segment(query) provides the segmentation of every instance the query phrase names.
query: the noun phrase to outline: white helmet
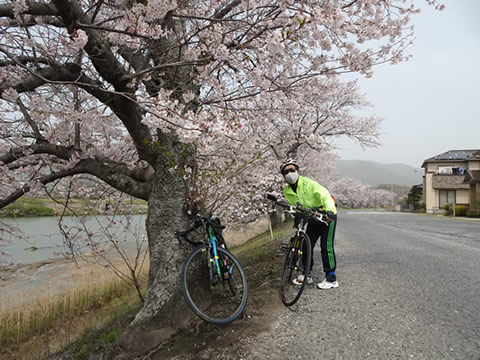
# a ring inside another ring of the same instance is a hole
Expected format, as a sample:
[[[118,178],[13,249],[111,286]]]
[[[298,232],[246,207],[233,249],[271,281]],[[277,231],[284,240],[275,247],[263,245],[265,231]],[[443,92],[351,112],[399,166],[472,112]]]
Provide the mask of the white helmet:
[[[292,159],[289,158],[284,161],[283,162],[280,168],[280,171],[283,175],[283,171],[285,167],[289,165],[293,165],[298,171],[299,167],[296,161]]]

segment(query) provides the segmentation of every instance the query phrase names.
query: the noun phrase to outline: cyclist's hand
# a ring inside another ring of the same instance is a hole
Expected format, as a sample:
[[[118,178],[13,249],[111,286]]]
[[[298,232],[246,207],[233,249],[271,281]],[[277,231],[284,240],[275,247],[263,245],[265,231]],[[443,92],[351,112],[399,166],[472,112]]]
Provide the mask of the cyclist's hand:
[[[334,217],[334,213],[332,211],[328,211],[326,215],[326,220],[329,224],[332,220],[333,222]]]

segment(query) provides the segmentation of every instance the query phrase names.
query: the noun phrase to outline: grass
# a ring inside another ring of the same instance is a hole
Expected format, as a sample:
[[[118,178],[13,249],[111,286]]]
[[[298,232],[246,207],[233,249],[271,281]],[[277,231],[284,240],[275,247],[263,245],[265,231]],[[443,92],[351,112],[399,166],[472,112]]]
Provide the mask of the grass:
[[[60,296],[40,298],[15,309],[9,309],[0,313],[0,344],[3,348],[14,347],[26,341],[63,327],[67,323],[82,317],[87,317],[98,309],[107,308],[115,308],[114,314],[118,315],[135,306],[140,304],[140,300],[135,296],[135,289],[111,274],[98,283],[95,280],[99,274],[92,273],[90,281]],[[143,288],[146,287],[147,270],[142,275]],[[28,296],[28,294],[18,294],[18,296]]]
[[[69,358],[81,360],[88,359],[91,354],[99,351],[107,344],[114,342],[118,336],[124,332],[139,309],[141,305],[132,288],[112,276],[110,279],[104,280],[99,284],[89,283],[54,299],[46,298],[13,311],[0,312],[0,344],[4,348],[17,349],[23,359],[25,354],[21,349],[22,342],[35,338],[45,343],[45,335],[48,342],[48,335],[65,328],[66,324],[84,322],[83,330],[70,336],[55,349],[63,348]],[[252,238],[243,244],[231,248],[231,250],[244,266],[256,272],[262,267],[271,268],[270,261],[272,250],[272,246],[276,246],[272,240],[270,232],[267,231]],[[287,222],[274,229],[273,234],[275,239],[286,236],[292,232],[292,222]],[[262,278],[248,284],[254,289],[264,281],[259,271],[258,276]],[[105,319],[102,325],[98,327],[98,321],[100,317]],[[32,354],[38,354],[38,343]],[[146,284],[147,269],[145,270],[144,287]],[[93,280],[97,276],[91,275]],[[249,276],[249,281],[254,279]],[[40,342],[41,346],[46,346]]]
[[[90,327],[86,330],[75,340],[66,346],[62,351],[66,359],[85,360],[89,359],[92,354],[96,353],[116,340],[126,329],[133,319],[133,316],[140,310],[141,304],[139,301],[134,301],[130,304],[126,302],[119,301],[115,306],[107,307],[111,318],[102,327],[98,329]]]
[[[37,216],[51,216],[55,215],[55,211],[49,207],[39,204],[21,201],[8,205],[0,210],[0,217],[14,217]]]
[[[233,254],[240,259],[249,261],[252,258],[257,257],[262,255],[266,250],[263,245],[264,245],[272,241],[272,235],[269,230],[250,239],[245,243],[230,249]],[[292,233],[292,221],[288,221],[273,229],[273,237],[276,238]]]
[[[16,217],[39,216],[51,216],[63,214],[64,208],[61,204],[55,202],[51,199],[46,197],[40,197],[36,198],[30,197],[22,197],[15,202],[6,206],[0,210],[0,217]],[[106,203],[95,200],[89,200],[73,198],[69,200],[69,207],[74,210],[77,215],[99,215],[105,213],[105,209],[102,205]],[[139,199],[125,199],[124,204],[129,207],[133,214],[145,214],[149,202]],[[74,214],[68,207],[65,211],[65,215],[70,216]]]

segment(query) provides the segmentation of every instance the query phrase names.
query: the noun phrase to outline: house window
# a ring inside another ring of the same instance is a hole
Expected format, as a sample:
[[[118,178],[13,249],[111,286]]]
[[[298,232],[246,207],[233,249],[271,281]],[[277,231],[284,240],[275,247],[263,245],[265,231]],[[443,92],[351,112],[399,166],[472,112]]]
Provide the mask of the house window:
[[[454,190],[441,190],[439,191],[440,199],[440,208],[443,208],[446,203],[450,203],[455,204],[456,202],[456,191]]]

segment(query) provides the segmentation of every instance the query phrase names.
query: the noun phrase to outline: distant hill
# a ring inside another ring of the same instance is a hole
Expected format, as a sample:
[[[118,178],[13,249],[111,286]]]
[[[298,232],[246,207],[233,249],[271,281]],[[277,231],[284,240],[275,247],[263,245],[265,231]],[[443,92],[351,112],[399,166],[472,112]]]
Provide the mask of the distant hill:
[[[340,176],[354,178],[366,185],[376,186],[380,184],[391,184],[409,186],[422,183],[423,169],[413,167],[409,165],[401,164],[384,164],[371,161],[355,160],[339,160],[337,163],[337,171]]]

